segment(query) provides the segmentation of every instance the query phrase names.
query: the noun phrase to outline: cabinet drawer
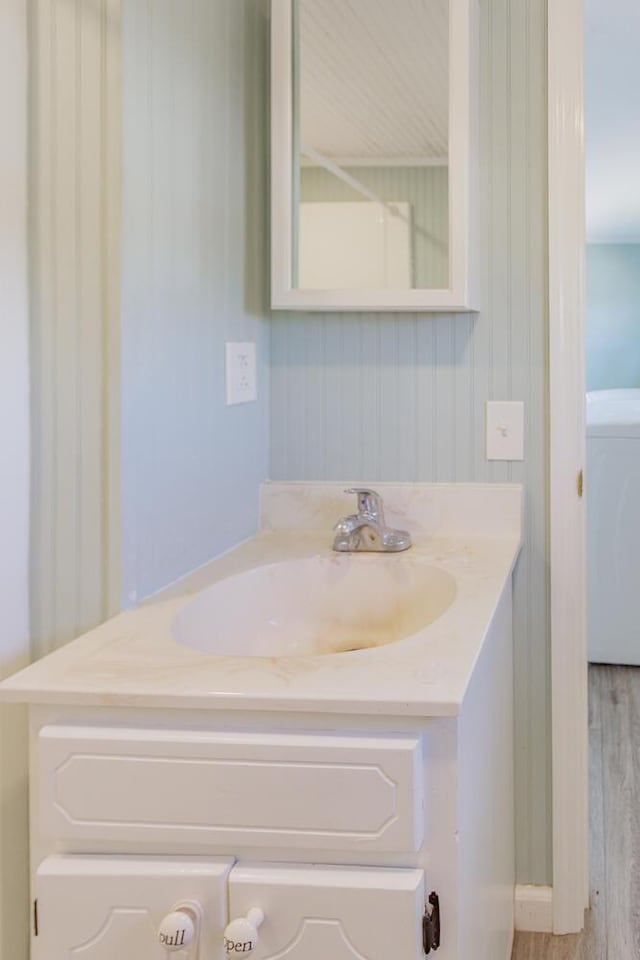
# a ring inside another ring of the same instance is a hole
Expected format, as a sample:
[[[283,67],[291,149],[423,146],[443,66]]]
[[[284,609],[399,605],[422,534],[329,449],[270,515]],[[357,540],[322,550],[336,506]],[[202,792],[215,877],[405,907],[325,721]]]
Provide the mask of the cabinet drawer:
[[[420,738],[416,736],[342,736],[322,734],[259,734],[49,725],[39,730],[39,813],[42,832],[60,839],[106,842],[198,843],[204,850],[271,847],[353,851],[413,852],[421,848],[424,822]]]

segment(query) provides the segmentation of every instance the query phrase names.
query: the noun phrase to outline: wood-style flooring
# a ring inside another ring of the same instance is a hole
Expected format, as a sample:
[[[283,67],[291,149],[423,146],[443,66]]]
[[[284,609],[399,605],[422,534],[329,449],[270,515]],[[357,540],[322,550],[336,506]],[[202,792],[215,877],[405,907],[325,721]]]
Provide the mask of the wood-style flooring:
[[[591,909],[587,915],[587,929],[580,935],[563,937],[535,934],[517,934],[512,960],[640,960],[640,667],[591,666],[589,679],[590,810]]]

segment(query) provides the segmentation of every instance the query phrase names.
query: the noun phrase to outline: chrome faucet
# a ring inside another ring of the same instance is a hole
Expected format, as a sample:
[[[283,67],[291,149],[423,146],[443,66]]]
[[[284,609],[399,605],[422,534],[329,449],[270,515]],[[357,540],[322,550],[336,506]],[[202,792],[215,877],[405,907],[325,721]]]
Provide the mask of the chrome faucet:
[[[333,550],[341,552],[397,552],[405,550],[411,546],[411,538],[408,532],[387,527],[385,523],[382,497],[374,491],[366,488],[345,489],[345,493],[357,495],[357,513],[341,518],[334,527],[336,533],[333,544]]]

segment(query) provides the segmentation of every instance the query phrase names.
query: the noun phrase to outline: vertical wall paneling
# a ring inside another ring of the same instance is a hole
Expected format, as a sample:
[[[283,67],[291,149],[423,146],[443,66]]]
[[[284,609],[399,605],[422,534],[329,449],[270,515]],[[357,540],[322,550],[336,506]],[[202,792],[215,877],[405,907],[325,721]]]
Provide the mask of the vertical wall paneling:
[[[31,58],[30,98],[32,342],[32,426],[33,434],[31,567],[32,599],[32,634],[36,653],[43,653],[101,621],[109,610],[110,581],[117,578],[117,564],[108,562],[117,556],[118,489],[109,473],[111,453],[117,448],[117,427],[112,418],[117,381],[118,271],[117,226],[120,117],[118,80],[120,0],[34,0],[29,5]]]
[[[27,147],[28,54],[26,9],[23,0],[4,0],[0,6],[0,115],[2,119],[2,147],[0,155],[0,430],[2,442],[0,461],[0,525],[2,548],[0,555],[0,596],[2,600],[2,626],[0,630],[0,679],[29,663],[28,549],[29,545],[29,462],[30,446],[29,409],[27,208],[28,204]],[[28,741],[26,707],[2,703],[0,719],[0,956],[19,960],[27,960],[29,951],[28,763]]]
[[[271,476],[275,479],[335,479],[524,482],[526,489],[525,546],[515,574],[516,765],[517,769],[517,869],[519,883],[551,883],[549,652],[547,564],[547,502],[546,191],[546,5],[544,0],[481,0],[481,242],[483,308],[479,316],[275,315],[272,330]],[[487,399],[522,399],[526,406],[526,462],[490,464],[485,458],[484,419]]]
[[[122,448],[122,602],[127,605],[155,591],[254,532],[257,522],[259,484],[268,474],[269,346],[265,281],[269,262],[265,242],[267,192],[268,3],[264,0],[184,0],[127,0],[123,12]],[[228,408],[224,403],[224,341],[256,340],[258,355],[258,402]]]
[[[103,274],[108,280],[104,287],[104,312],[106,321],[103,330],[104,365],[107,373],[103,383],[103,400],[106,422],[102,437],[102,456],[106,467],[107,497],[103,497],[103,527],[107,532],[106,554],[103,566],[103,595],[107,614],[112,615],[120,610],[121,588],[121,428],[120,424],[121,362],[121,213],[122,109],[121,105],[122,89],[121,65],[122,61],[122,24],[121,7],[123,0],[106,0],[103,10],[103,27],[108,33],[101,51],[104,88],[104,110],[102,122],[105,131],[103,176],[105,184],[101,194],[101,209],[106,237],[103,249]]]

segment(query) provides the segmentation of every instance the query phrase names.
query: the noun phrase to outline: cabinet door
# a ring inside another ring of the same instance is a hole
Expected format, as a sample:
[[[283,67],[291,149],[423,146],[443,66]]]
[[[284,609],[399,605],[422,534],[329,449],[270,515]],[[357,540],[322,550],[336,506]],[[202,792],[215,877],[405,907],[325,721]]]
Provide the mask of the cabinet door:
[[[241,865],[234,866],[229,879],[229,903],[230,919],[245,915],[251,907],[260,907],[266,916],[260,930],[255,960],[362,960],[390,960],[393,956],[405,960],[419,960],[422,956],[422,921],[425,905],[423,872],[419,870],[311,866]]]
[[[233,860],[219,860],[152,858],[60,856],[47,859],[38,870],[36,877],[37,914],[38,921],[37,934],[33,939],[34,960],[166,960],[168,952],[159,944],[157,933],[162,919],[184,900],[200,902],[204,918],[198,955],[211,960],[220,960],[224,957],[223,934],[227,919],[227,878]],[[179,960],[194,956],[193,951],[182,950],[171,954]]]

